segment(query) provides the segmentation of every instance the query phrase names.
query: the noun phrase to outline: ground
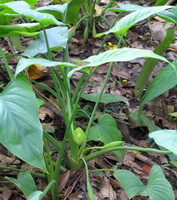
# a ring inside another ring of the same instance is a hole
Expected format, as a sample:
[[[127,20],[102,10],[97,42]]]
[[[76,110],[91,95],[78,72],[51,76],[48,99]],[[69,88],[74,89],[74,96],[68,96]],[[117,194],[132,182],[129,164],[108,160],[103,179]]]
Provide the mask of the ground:
[[[99,106],[98,112],[105,112],[110,114],[117,120],[117,125],[123,136],[123,139],[127,145],[133,145],[143,147],[150,147],[155,145],[148,138],[149,131],[147,127],[139,125],[129,114],[137,110],[140,102],[134,96],[135,85],[138,75],[145,60],[143,59],[137,59],[127,63],[116,63],[111,74],[111,76],[105,90],[105,93],[117,94],[128,99],[122,103],[112,103]],[[177,199],[177,169],[169,164],[169,157],[167,156],[144,152],[145,153],[126,151],[124,160],[122,162],[115,154],[110,153],[95,159],[89,163],[89,169],[110,169],[117,165],[118,169],[126,169],[131,171],[135,174],[146,184],[152,165],[157,164],[163,167],[165,175],[173,187]],[[149,23],[146,19],[129,30],[125,40],[128,47],[139,48],[143,48],[153,50],[165,36],[165,27],[163,27],[163,21],[158,18],[153,18]],[[155,125],[163,129],[177,129],[177,123],[169,117],[169,113],[177,112],[177,88],[175,87],[146,105],[143,111]],[[118,181],[113,176],[113,172],[108,172],[92,173],[90,176],[91,183],[95,195],[95,199],[100,200],[126,200],[128,199],[123,189]],[[86,186],[85,173],[84,168],[74,172],[68,171],[61,176],[61,185],[59,186],[62,192],[59,197],[59,199],[77,200],[81,199],[86,200]],[[70,61],[73,62],[80,59],[84,59],[96,53],[101,44],[103,37],[99,38],[90,37],[86,43],[83,38],[83,28],[79,27],[74,38],[71,41],[69,45]],[[39,110],[39,116],[42,123],[45,128],[49,128],[53,127],[55,129],[54,136],[61,142],[65,130],[65,126],[60,112],[54,107],[47,103]],[[36,171],[37,170],[29,166],[9,153],[4,147],[0,147],[0,165]],[[89,94],[99,92],[105,78],[108,67],[106,64],[98,68],[95,74],[91,79],[84,92]],[[1,183],[0,188],[0,199],[5,200],[11,199],[16,200],[25,199],[22,194],[12,183]],[[165,56],[170,62],[177,59],[176,50],[171,48],[166,51]],[[0,170],[0,180],[5,181],[4,176],[9,176],[16,177],[17,171]],[[12,52],[7,39],[1,38],[0,44],[5,52]],[[49,72],[45,71],[43,77],[39,80],[44,82],[50,86],[52,86],[51,78]],[[111,44],[118,44],[113,35],[110,35],[107,42],[102,51],[109,49]],[[151,75],[150,80],[167,64],[160,61]],[[81,72],[76,72],[71,80],[72,88],[76,86],[81,76]],[[0,83],[7,84],[8,80],[7,75],[4,69],[0,68],[1,75],[0,78]],[[80,103],[81,107],[88,106],[87,112],[91,112],[94,104],[83,99]],[[44,189],[46,182],[41,179],[35,178],[39,191]],[[77,122],[84,130],[87,120],[83,117],[78,117]],[[35,85],[38,90],[52,101],[56,103],[55,99],[39,88]],[[18,59],[11,58],[9,62],[13,70]],[[23,48],[31,41],[21,36]],[[107,17],[111,23],[115,17],[114,13],[110,13]],[[136,1],[145,6],[150,5],[150,1]],[[44,0],[40,0],[37,6],[49,3]],[[131,200],[149,199],[138,196]],[[101,24],[100,32],[106,28],[106,24]],[[177,29],[173,24],[169,24],[174,29],[177,36]],[[61,53],[57,51],[55,53],[60,60]],[[118,1],[126,3],[135,3],[135,1]],[[173,45],[177,48],[177,40]],[[55,152],[52,152],[53,157],[56,157]],[[47,196],[45,199],[49,199]]]

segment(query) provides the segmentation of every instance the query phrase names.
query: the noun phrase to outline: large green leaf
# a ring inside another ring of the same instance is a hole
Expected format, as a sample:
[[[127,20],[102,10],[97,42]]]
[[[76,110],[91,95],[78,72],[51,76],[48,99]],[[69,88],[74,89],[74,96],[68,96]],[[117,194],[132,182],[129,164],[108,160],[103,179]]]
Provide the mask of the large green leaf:
[[[73,24],[77,24],[76,23],[79,18],[79,12],[82,5],[85,0],[74,0],[70,1],[70,2],[68,6],[67,14],[66,18],[67,22],[69,22]]]
[[[164,10],[171,8],[173,7],[171,6],[159,6],[155,7],[151,7],[140,9],[131,13],[124,17],[119,21],[118,22],[115,26],[108,31],[104,33],[98,34],[98,36],[102,36],[104,34],[114,33],[118,33],[122,35],[125,35],[128,30],[129,29],[134,25],[139,22],[151,16],[152,15]]]
[[[15,36],[21,35],[28,36],[34,36],[40,33],[38,32],[34,32],[42,27],[41,26],[39,23],[26,23],[24,24],[20,24],[4,25],[0,25],[0,37]]]
[[[145,63],[144,63],[140,73],[136,82],[135,91],[135,96],[139,96],[141,95],[150,76],[150,75],[157,64],[158,60],[152,58],[148,58]],[[159,54],[157,55],[162,55],[167,49],[168,47],[169,49],[170,44],[174,42],[175,37],[173,28],[169,28],[167,31],[166,35],[162,42],[155,48],[154,53]]]
[[[121,49],[109,50],[105,52],[98,55],[95,55],[88,58],[83,61],[88,62],[90,63],[86,66],[98,66],[106,63],[113,62],[120,62],[133,60],[137,58],[144,57],[150,57],[156,59],[162,60],[162,61],[170,63],[169,62],[166,58],[165,58],[156,54],[149,50],[140,49],[132,48],[123,48]]]
[[[54,16],[46,13],[41,13],[31,9],[29,5],[26,2],[22,1],[14,1],[16,2],[11,2],[3,4],[0,4],[0,8],[4,11],[1,12],[12,14],[18,14],[22,16],[25,16],[42,24],[46,26],[52,24],[60,25],[63,24],[63,23],[56,20]]]
[[[158,145],[167,149],[174,153],[176,156],[177,154],[177,130],[160,130],[153,132],[149,134],[149,137],[154,139],[154,140]]]
[[[172,65],[168,65],[160,71],[160,72],[154,79],[150,84],[147,89],[144,95],[141,100],[140,105],[141,107],[149,101],[160,95],[177,85],[177,60],[176,60],[171,63],[173,63],[173,67]]]
[[[16,75],[18,74],[26,68],[34,64],[43,65],[41,66],[50,67],[58,66],[61,67],[76,67],[76,65],[69,63],[63,62],[53,61],[41,58],[21,58],[18,63],[15,74]]]
[[[36,191],[37,191],[36,185],[30,173],[31,172],[20,172],[17,177],[17,179],[10,177],[6,177],[6,179],[7,179],[13,183],[23,192],[26,197],[27,197],[32,193]]]
[[[36,191],[32,193],[27,199],[28,200],[40,200],[43,198],[40,197],[42,193],[41,191]]]
[[[66,10],[68,6],[68,3],[64,3],[66,4],[56,5],[51,5],[40,7],[34,10],[44,13],[52,14],[56,19],[62,20],[62,16]]]
[[[89,64],[82,66],[80,66],[72,70],[68,73],[68,76],[71,77],[74,72],[92,66],[98,66],[106,63],[113,62],[121,62],[133,60],[137,58],[144,57],[150,57],[152,58],[161,60],[165,62],[169,62],[167,59],[154,53],[153,51],[141,49],[131,48],[123,48],[121,49],[109,50],[103,53],[98,54],[100,55],[95,55],[88,58],[83,61],[85,62],[89,62]]]
[[[104,145],[117,141],[121,141],[122,140],[122,136],[120,131],[118,130],[116,121],[112,116],[108,114],[103,114],[105,115],[98,115],[98,124],[94,126],[91,127],[89,133],[89,139],[96,141],[100,141],[104,143]],[[115,155],[116,155],[122,159],[124,155],[124,151],[114,151]]]
[[[123,187],[129,199],[137,195],[141,194],[144,190],[144,184],[140,181],[138,177],[137,177],[131,172],[127,170],[118,170],[114,172],[114,177],[119,180],[119,181]]]
[[[49,44],[49,47],[51,51],[66,47],[68,38],[68,28],[66,27],[53,27],[55,28],[46,29],[46,32]],[[37,39],[32,43],[26,49],[22,55],[28,57],[33,57],[37,55],[38,54],[43,54],[47,52],[48,52],[46,45],[46,43],[44,33],[45,32],[41,31]]]
[[[125,190],[126,193],[129,199],[137,195],[148,196],[150,197],[150,200],[175,200],[174,192],[173,191],[172,187],[168,181],[165,177],[162,170],[159,166],[155,165],[154,165],[151,170],[147,185],[145,187],[144,185],[133,173],[127,170],[118,170],[114,173],[114,177],[119,180]]]
[[[28,3],[32,9],[34,8],[38,1],[39,0],[23,0]]]
[[[146,8],[148,7],[146,7],[133,4],[127,4],[117,3],[119,7],[120,8],[111,8],[106,10],[106,12],[114,11],[117,12],[131,12]],[[162,11],[158,13],[156,13],[158,16],[165,20],[169,22],[175,23],[176,25],[177,21],[177,13],[176,15],[177,9],[175,7],[170,11]]]
[[[105,115],[99,115],[98,118],[98,124],[94,126],[92,126],[89,132],[89,138],[92,140],[97,141],[101,141],[105,144],[107,144],[111,142],[117,141],[121,141],[122,140],[122,136],[120,131],[118,130],[117,126],[116,121],[112,116],[108,114],[103,114]]]
[[[126,101],[127,99],[117,95],[111,94],[103,94],[101,98],[100,103],[106,104],[115,102],[119,102]],[[83,94],[80,96],[84,99],[92,102],[96,102],[99,96],[99,93],[94,93],[96,94]]]
[[[23,75],[20,75],[12,80],[6,87],[0,95],[0,143],[3,145],[12,153],[29,164],[39,168],[46,171],[45,163],[43,156],[43,130],[38,118],[38,110],[37,101],[34,93],[31,86]]]

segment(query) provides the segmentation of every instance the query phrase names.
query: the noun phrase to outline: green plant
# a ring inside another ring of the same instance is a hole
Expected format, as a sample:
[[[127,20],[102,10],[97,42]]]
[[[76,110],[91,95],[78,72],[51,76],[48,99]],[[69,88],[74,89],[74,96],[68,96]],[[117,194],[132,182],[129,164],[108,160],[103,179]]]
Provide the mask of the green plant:
[[[70,15],[69,10],[74,8],[67,6],[57,10],[50,6],[34,10],[26,3],[22,1],[17,1],[13,2],[0,4],[0,14],[4,17],[26,17],[31,23],[1,25],[0,36],[17,36],[21,35],[38,37],[28,46],[22,54],[27,58],[22,57],[18,63],[14,74],[10,69],[5,55],[0,48],[0,54],[4,62],[6,69],[11,80],[0,95],[0,116],[2,120],[0,122],[0,142],[12,153],[29,164],[42,170],[43,172],[34,175],[46,178],[49,184],[43,192],[37,190],[34,182],[29,172],[25,172],[19,173],[17,179],[7,178],[22,190],[29,200],[34,200],[42,199],[49,190],[50,190],[52,200],[58,199],[58,190],[59,176],[62,170],[66,171],[65,167],[68,166],[72,170],[77,170],[85,165],[87,178],[87,188],[90,199],[93,199],[93,193],[89,180],[87,162],[95,158],[108,152],[114,152],[118,157],[123,157],[123,151],[128,150],[146,151],[167,154],[175,153],[169,146],[165,146],[165,151],[149,148],[132,147],[123,145],[121,133],[117,128],[116,123],[114,118],[108,114],[99,115],[97,124],[92,126],[95,114],[98,106],[100,102],[111,102],[115,101],[115,96],[107,95],[107,100],[102,98],[106,84],[109,78],[115,62],[126,62],[141,57],[158,59],[168,63],[166,68],[176,73],[176,62],[170,63],[166,58],[151,51],[147,50],[128,48],[119,48],[121,40],[119,40],[118,49],[110,50],[90,57],[84,60],[87,64],[81,66],[69,63],[68,42],[68,29],[65,24]],[[63,140],[61,144],[44,130],[43,130],[38,118],[38,106],[36,97],[28,80],[23,70],[27,70],[33,64],[41,65],[50,68],[54,89],[51,88],[44,84],[38,84],[58,99],[66,127],[66,131]],[[110,63],[106,77],[100,93],[94,99],[95,105],[87,126],[84,131],[79,127],[77,127],[75,119],[77,115],[77,110],[80,98],[84,96],[82,93],[89,80],[99,66],[106,63]],[[114,33],[118,33],[124,36],[129,28],[130,28],[138,22],[164,10],[171,8],[171,6],[165,6],[161,7],[144,8],[129,14],[123,18],[105,34]],[[71,92],[70,85],[70,78],[74,72],[82,69],[82,75],[74,92]],[[59,153],[57,161],[53,162],[48,144],[49,141]],[[63,52],[63,61],[57,61],[51,51],[62,48]],[[87,147],[88,140],[99,141],[104,145],[97,147]],[[167,183],[159,168],[155,166],[151,176],[155,179],[154,170],[160,171],[158,176],[162,178]],[[141,187],[141,191],[135,194],[144,193],[144,187],[141,183],[137,181]],[[66,152],[65,150],[67,142],[69,143],[70,151]],[[53,10],[58,17],[62,22],[58,21],[54,16]],[[26,180],[29,184],[30,188],[23,184]],[[56,25],[56,27],[45,29],[50,25]],[[64,159],[67,162],[66,166],[62,166]],[[91,149],[99,150],[90,154]],[[142,100],[141,106],[148,101]],[[44,12],[52,11],[53,15]],[[37,57],[37,55],[45,56],[45,58]],[[172,194],[168,200],[174,199]],[[172,191],[169,185],[169,191],[167,195]],[[71,5],[77,4],[73,0]],[[43,150],[43,142],[44,143],[45,153]],[[62,41],[57,39],[62,37]],[[152,193],[146,193],[148,196]],[[150,98],[154,98],[151,94]],[[82,0],[79,4],[82,5]],[[162,69],[161,73],[164,73]],[[22,170],[14,169],[18,171]]]

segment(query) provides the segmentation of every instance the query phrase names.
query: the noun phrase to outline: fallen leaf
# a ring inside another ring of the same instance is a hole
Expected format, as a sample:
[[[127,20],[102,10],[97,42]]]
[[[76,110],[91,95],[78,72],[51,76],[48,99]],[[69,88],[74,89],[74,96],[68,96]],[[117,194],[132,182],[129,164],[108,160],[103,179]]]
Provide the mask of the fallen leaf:
[[[29,79],[35,80],[43,77],[44,75],[44,70],[47,68],[41,65],[35,64],[34,64],[29,67],[27,75]]]

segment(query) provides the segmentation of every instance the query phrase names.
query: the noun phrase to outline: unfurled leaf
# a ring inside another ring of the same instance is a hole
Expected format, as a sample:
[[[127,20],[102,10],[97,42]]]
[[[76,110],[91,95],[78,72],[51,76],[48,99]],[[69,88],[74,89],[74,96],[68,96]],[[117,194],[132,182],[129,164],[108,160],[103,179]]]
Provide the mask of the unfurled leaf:
[[[50,51],[56,50],[62,48],[66,48],[68,37],[68,31],[67,27],[53,27],[55,28],[46,29],[47,38],[48,38],[49,47]],[[22,55],[28,57],[33,57],[39,54],[43,54],[48,52],[48,50],[46,44],[44,33],[45,32],[41,31],[36,40],[28,46]]]
[[[127,99],[122,97],[118,95],[110,94],[103,94],[101,98],[100,103],[106,104],[116,102],[122,102],[127,100]],[[82,94],[81,97],[82,98],[88,101],[95,102],[96,102],[99,96],[99,93],[94,93],[96,94]]]
[[[108,31],[104,33],[98,34],[98,36],[101,36],[105,34],[114,33],[118,33],[122,35],[125,35],[128,30],[129,29],[134,25],[139,22],[151,16],[152,15],[164,10],[171,8],[173,7],[171,6],[160,6],[156,7],[151,7],[140,9],[131,13],[124,17],[120,20],[118,22],[115,26]]]
[[[30,173],[31,172],[20,172],[17,177],[17,179],[10,177],[6,177],[6,179],[7,179],[13,183],[23,192],[26,197],[27,197],[32,193],[36,191],[37,191],[36,185]]]
[[[76,67],[76,65],[69,63],[63,62],[53,61],[41,58],[21,58],[19,61],[17,66],[15,75],[19,74],[22,71],[26,68],[30,66],[35,64],[36,65],[41,65],[45,67],[52,67],[56,66],[63,67]]]
[[[176,156],[177,154],[177,130],[160,130],[153,132],[149,134],[149,137],[154,139],[155,143],[162,147],[163,147],[174,153]]]
[[[175,200],[174,192],[173,191],[172,187],[168,181],[165,177],[162,170],[159,166],[155,165],[154,165],[151,170],[147,185],[145,187],[144,185],[133,173],[127,170],[118,170],[114,173],[114,177],[119,180],[121,184],[125,190],[126,193],[129,199],[139,194],[143,196],[149,196],[151,200]]]
[[[148,87],[144,95],[141,100],[140,105],[141,107],[148,102],[153,99],[167,91],[177,85],[177,60],[176,60],[172,62],[173,66],[171,64],[166,66],[166,67],[161,70],[159,74],[155,77]]]
[[[26,80],[25,76],[21,75],[13,79],[6,87],[0,95],[0,143],[7,148],[10,152],[29,164],[46,171],[45,162],[43,156],[43,130],[38,118],[38,107],[35,95],[30,84]]]

